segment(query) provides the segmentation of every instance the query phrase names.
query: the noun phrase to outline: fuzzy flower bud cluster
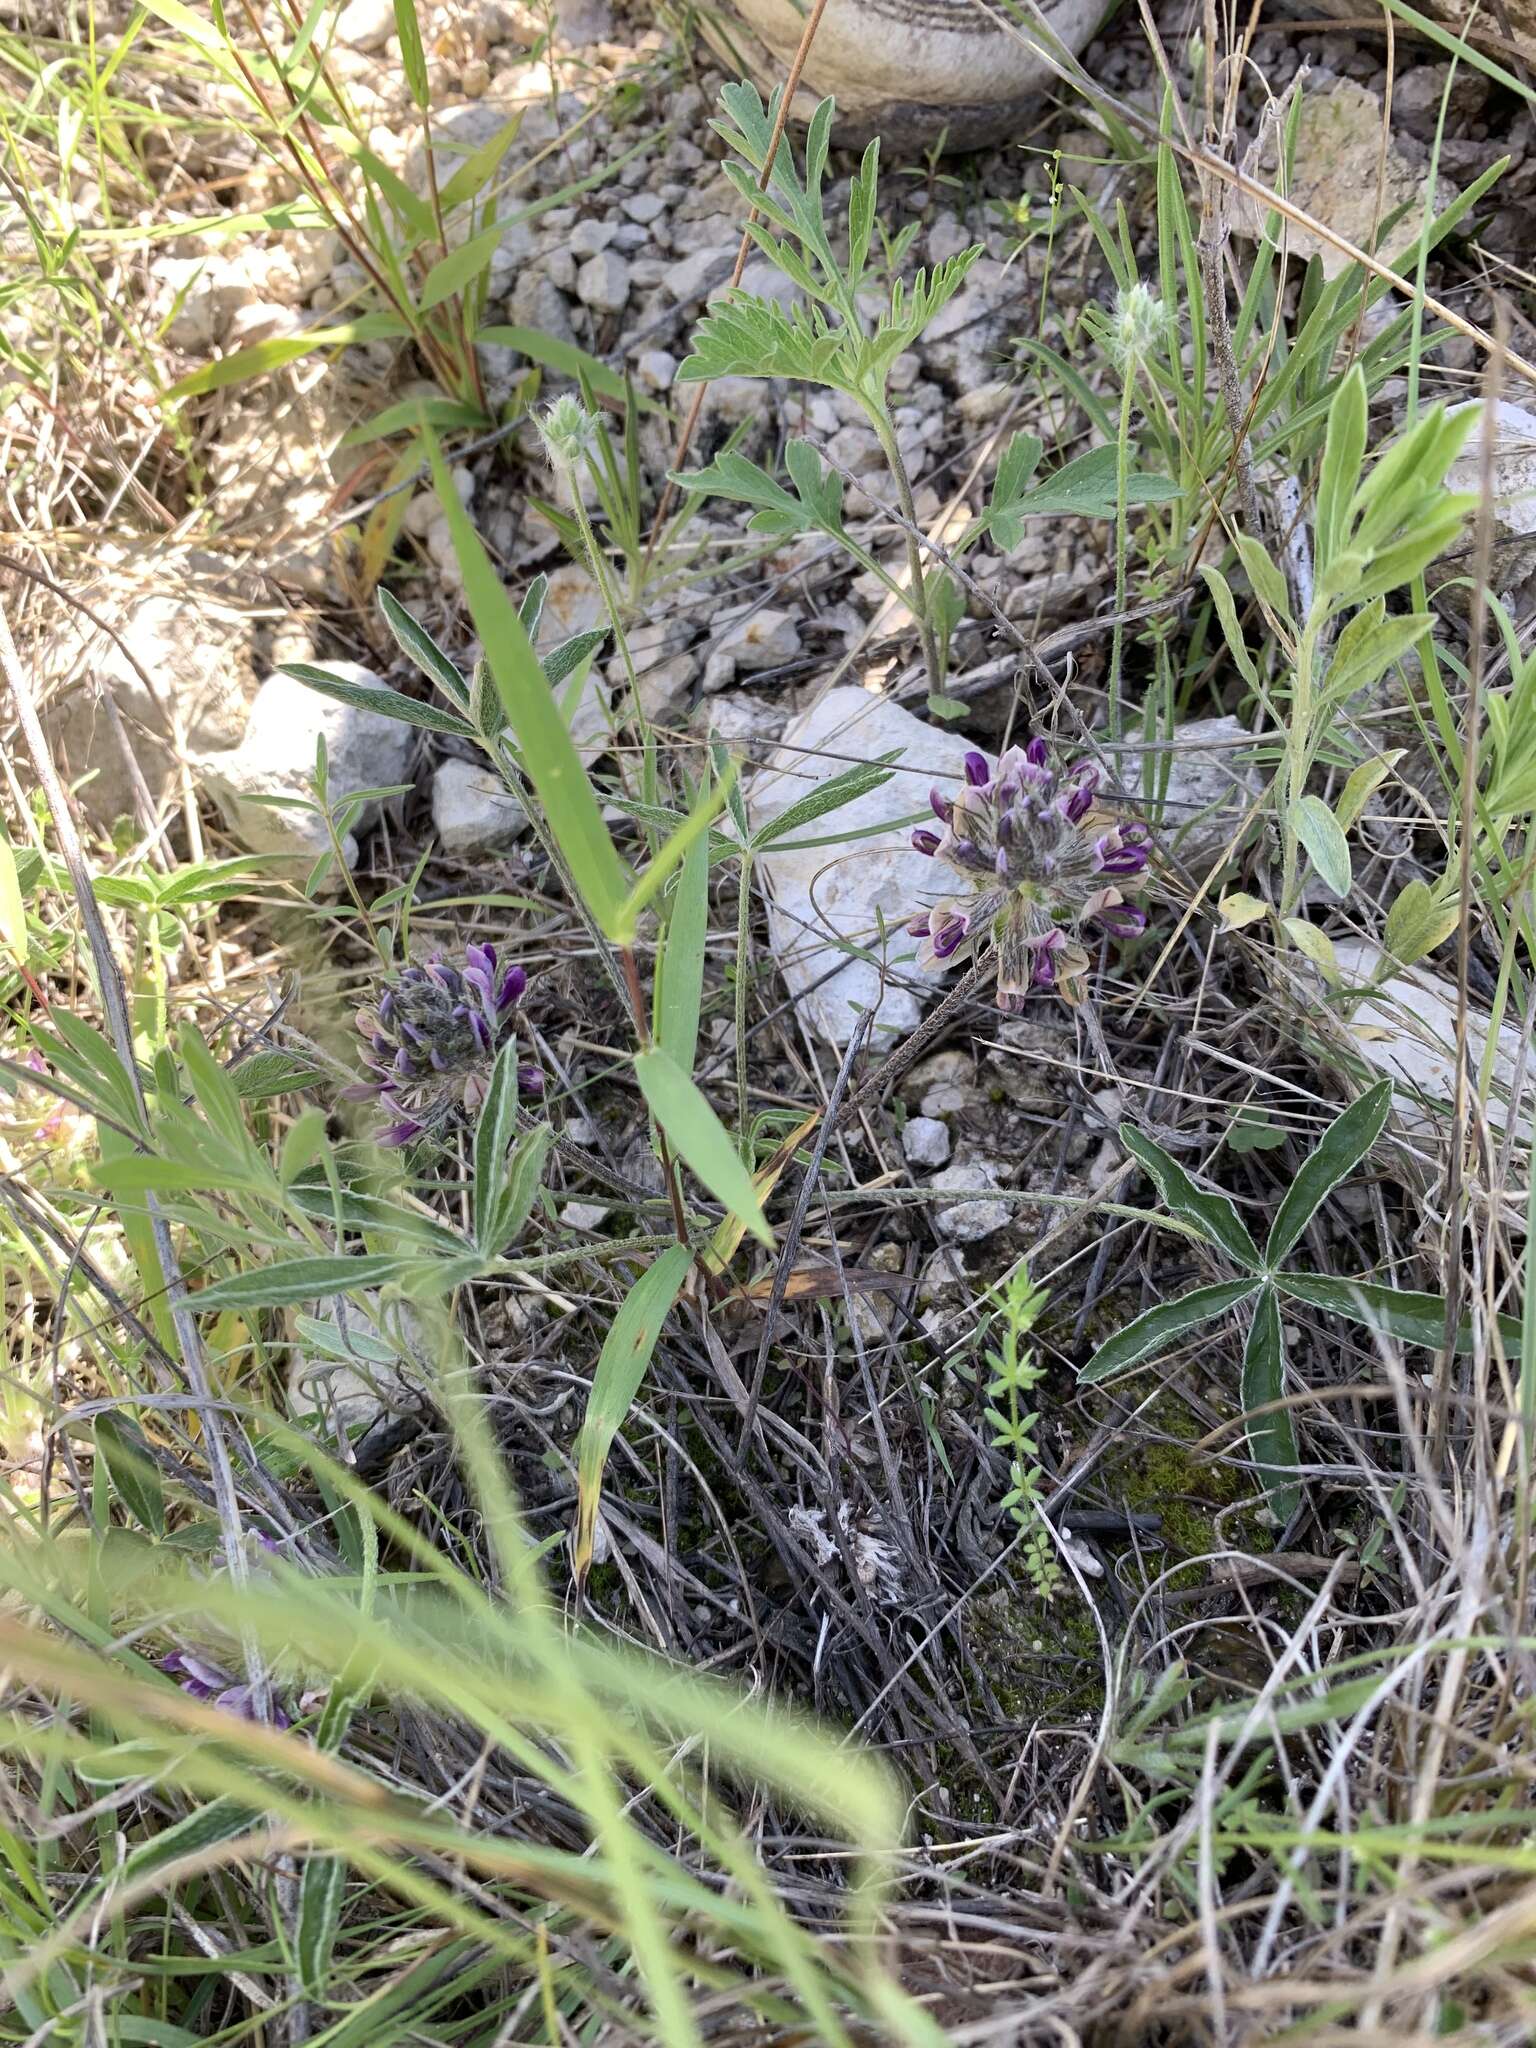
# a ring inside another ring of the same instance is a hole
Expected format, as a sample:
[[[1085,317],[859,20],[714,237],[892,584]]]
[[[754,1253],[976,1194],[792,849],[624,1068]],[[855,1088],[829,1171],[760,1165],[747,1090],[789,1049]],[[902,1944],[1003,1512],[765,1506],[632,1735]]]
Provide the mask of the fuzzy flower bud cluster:
[[[357,1012],[357,1025],[366,1046],[361,1058],[375,1078],[347,1091],[352,1099],[376,1099],[394,1119],[381,1134],[382,1143],[399,1146],[464,1116],[472,1119],[484,1100],[497,1057],[515,1032],[515,1007],[528,982],[520,965],[499,966],[494,945],[470,944],[462,968],[435,958],[426,964],[408,966],[380,992],[376,1003]],[[544,1078],[536,1066],[518,1067],[518,1088],[529,1095],[542,1092]]]
[[[574,470],[595,451],[600,428],[598,419],[573,396],[565,394],[551,404],[535,421],[548,459],[555,470],[566,472]]]
[[[997,958],[997,1004],[1006,1011],[1021,1010],[1031,989],[1053,990],[1071,1002],[1080,998],[1089,959],[1076,934],[1088,924],[1127,938],[1145,929],[1146,912],[1126,900],[1122,890],[1142,874],[1148,858],[1146,827],[1136,822],[1115,822],[1094,809],[1099,771],[1089,762],[1059,771],[1042,738],[1004,752],[994,771],[978,751],[965,757],[966,784],[951,798],[935,790],[929,798],[942,830],[922,829],[912,835],[915,848],[951,870],[959,883],[907,927],[921,941],[918,963],[928,968],[992,948]]]

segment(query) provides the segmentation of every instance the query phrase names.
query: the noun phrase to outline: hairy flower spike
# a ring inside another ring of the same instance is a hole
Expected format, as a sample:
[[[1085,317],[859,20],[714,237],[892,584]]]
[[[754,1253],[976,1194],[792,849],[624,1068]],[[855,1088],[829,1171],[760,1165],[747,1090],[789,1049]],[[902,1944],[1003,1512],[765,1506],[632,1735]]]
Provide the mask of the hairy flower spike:
[[[1019,1010],[1031,989],[1053,989],[1069,1001],[1079,1000],[1089,958],[1075,934],[1091,922],[1119,937],[1137,936],[1146,926],[1146,912],[1126,901],[1120,886],[1142,875],[1148,856],[1146,827],[1136,822],[1114,820],[1094,811],[1099,771],[1089,762],[1060,771],[1043,739],[1004,752],[994,771],[976,751],[965,757],[965,783],[951,799],[934,792],[932,805],[945,830],[919,829],[913,833],[913,847],[950,867],[964,884],[964,892],[941,897],[907,927],[921,942],[917,962],[925,968],[948,963],[966,947],[978,954],[991,945],[997,956],[997,1000],[1003,1010]]]
[[[1164,330],[1165,318],[1163,303],[1140,279],[1119,291],[1110,327],[1110,348],[1121,371],[1129,370],[1146,360],[1156,346]]]
[[[567,472],[576,469],[595,449],[600,422],[573,396],[567,393],[551,404],[536,422],[549,461],[556,470]]]
[[[352,1099],[376,1099],[393,1119],[381,1135],[382,1143],[399,1146],[463,1117],[472,1118],[484,1100],[497,1057],[515,1031],[514,1009],[528,982],[520,965],[502,966],[492,944],[470,944],[459,967],[435,957],[424,965],[410,965],[381,990],[374,1005],[357,1012],[357,1025],[364,1042],[362,1061],[375,1078],[346,1091]],[[536,1065],[518,1067],[519,1089],[532,1095],[543,1091],[543,1077]]]

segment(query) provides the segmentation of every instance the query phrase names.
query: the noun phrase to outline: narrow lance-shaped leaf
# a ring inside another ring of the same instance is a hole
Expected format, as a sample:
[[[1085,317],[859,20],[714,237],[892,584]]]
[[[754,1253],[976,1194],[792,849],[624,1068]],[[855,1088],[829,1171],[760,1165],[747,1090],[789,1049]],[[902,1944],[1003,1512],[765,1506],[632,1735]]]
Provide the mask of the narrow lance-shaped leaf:
[[[519,1047],[515,1037],[508,1038],[498,1053],[475,1128],[473,1171],[473,1211],[476,1240],[483,1252],[496,1249],[489,1236],[495,1224],[503,1188],[507,1156],[517,1129]]]
[[[419,702],[389,688],[356,684],[310,664],[279,664],[279,672],[330,698],[399,722],[464,738],[473,738],[473,730],[465,720],[432,704]]]
[[[771,1246],[773,1239],[751,1177],[714,1110],[694,1081],[662,1049],[652,1048],[635,1056],[636,1077],[654,1118],[692,1172],[762,1243]]]
[[[493,1231],[485,1246],[486,1251],[507,1247],[515,1241],[531,1213],[541,1185],[544,1166],[555,1135],[549,1125],[541,1124],[521,1137],[513,1148],[504,1170],[502,1189],[496,1212]]]
[[[685,857],[672,898],[663,944],[658,955],[656,1037],[661,1048],[685,1074],[692,1071],[696,1055],[709,910],[709,845],[706,837],[694,841]]]
[[[1347,1317],[1402,1341],[1435,1351],[1445,1346],[1447,1305],[1442,1297],[1424,1292],[1396,1289],[1365,1280],[1283,1272],[1275,1281],[1290,1297],[1319,1309]],[[1464,1353],[1474,1350],[1477,1338],[1469,1318],[1464,1318],[1452,1336],[1455,1350]],[[1521,1343],[1520,1322],[1513,1316],[1499,1315],[1499,1330],[1506,1344],[1516,1347]]]
[[[462,707],[468,703],[465,680],[456,666],[425,629],[389,592],[382,590],[377,594],[380,609],[393,638],[410,660],[425,674],[435,681],[450,699]]]
[[[1272,1268],[1289,1255],[1322,1202],[1366,1157],[1383,1130],[1391,1109],[1392,1082],[1385,1078],[1372,1086],[1332,1122],[1298,1171],[1273,1221],[1265,1257]]]
[[[573,1563],[578,1583],[583,1583],[590,1568],[603,1473],[612,1439],[628,1415],[655,1348],[663,1322],[676,1301],[693,1259],[689,1248],[679,1245],[664,1251],[626,1295],[612,1323],[599,1358],[577,1450],[578,1512],[573,1548]]]
[[[792,803],[758,829],[750,841],[755,852],[782,839],[819,818],[861,798],[890,779],[893,768],[884,764],[897,758],[893,753],[875,764],[861,764],[843,771]]]
[[[1300,1504],[1300,1488],[1296,1478],[1298,1451],[1294,1420],[1289,1409],[1274,1406],[1284,1394],[1284,1353],[1279,1309],[1273,1289],[1265,1286],[1257,1301],[1244,1353],[1241,1392],[1249,1447],[1269,1496],[1270,1509],[1283,1525]]]
[[[1263,1261],[1249,1231],[1228,1195],[1200,1189],[1184,1169],[1159,1146],[1131,1125],[1120,1126],[1121,1142],[1150,1175],[1165,1206],[1172,1214],[1191,1225],[1208,1242],[1227,1252],[1237,1263],[1251,1270],[1261,1269]]]
[[[1339,897],[1348,896],[1352,879],[1351,860],[1347,840],[1335,817],[1321,797],[1309,793],[1299,800],[1292,814],[1297,833],[1317,872],[1327,886]]]
[[[354,1257],[314,1257],[275,1262],[219,1281],[193,1295],[191,1305],[198,1311],[286,1306],[339,1293],[377,1287],[404,1274],[414,1262],[392,1254],[370,1254]]]
[[[1194,1291],[1170,1303],[1158,1304],[1130,1322],[1103,1343],[1079,1375],[1079,1385],[1096,1384],[1149,1358],[1195,1327],[1229,1311],[1251,1297],[1261,1284],[1256,1278],[1225,1282]]]
[[[591,913],[608,938],[621,936],[620,914],[629,892],[629,876],[613,845],[573,741],[521,623],[447,475],[440,449],[429,433],[427,443],[439,497],[448,521],[471,612],[517,745],[551,830]]]

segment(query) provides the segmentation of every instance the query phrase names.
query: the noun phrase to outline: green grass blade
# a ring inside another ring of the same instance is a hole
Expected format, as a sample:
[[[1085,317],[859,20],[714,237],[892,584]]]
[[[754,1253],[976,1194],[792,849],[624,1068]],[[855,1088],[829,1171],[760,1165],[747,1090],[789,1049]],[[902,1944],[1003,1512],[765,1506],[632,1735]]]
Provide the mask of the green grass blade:
[[[691,1171],[762,1243],[771,1247],[773,1239],[750,1175],[713,1108],[691,1077],[664,1051],[654,1047],[635,1056],[637,1078],[651,1112]]]
[[[590,1567],[603,1472],[613,1437],[626,1419],[655,1347],[663,1322],[675,1303],[693,1259],[689,1247],[677,1245],[662,1253],[625,1297],[602,1348],[577,1449],[578,1513],[572,1559],[578,1582],[583,1581]]]
[[[521,623],[449,479],[435,436],[425,436],[439,498],[447,517],[470,608],[510,726],[550,828],[592,916],[606,936],[618,939],[632,880],[613,845],[574,743]]]

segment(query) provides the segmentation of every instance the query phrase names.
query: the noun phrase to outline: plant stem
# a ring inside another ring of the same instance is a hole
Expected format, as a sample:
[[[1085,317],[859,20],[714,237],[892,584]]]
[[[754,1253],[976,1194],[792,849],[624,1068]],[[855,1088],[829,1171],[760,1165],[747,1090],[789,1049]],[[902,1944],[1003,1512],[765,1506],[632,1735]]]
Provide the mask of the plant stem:
[[[604,552],[600,550],[582,492],[583,477],[574,465],[567,470],[577,522],[584,547],[607,612],[628,683],[630,706],[630,720],[642,751],[650,740],[649,728],[641,701],[637,678],[622,621],[621,610]]]
[[[749,961],[752,853],[749,847],[744,847],[741,855],[738,891],[738,920],[734,1016],[738,1146],[746,1158],[748,1124],[747,1047],[747,994]]]
[[[1126,597],[1127,510],[1129,467],[1129,444],[1134,383],[1134,365],[1128,362],[1123,380],[1116,459],[1115,601],[1108,688],[1107,726],[1111,744],[1117,744],[1122,736],[1122,707],[1121,703]]]
[[[864,409],[877,435],[891,473],[906,526],[906,542],[909,576],[907,601],[916,619],[924,664],[931,694],[943,694],[944,675],[925,586],[919,526],[912,491],[895,432],[883,405],[865,402]]]

